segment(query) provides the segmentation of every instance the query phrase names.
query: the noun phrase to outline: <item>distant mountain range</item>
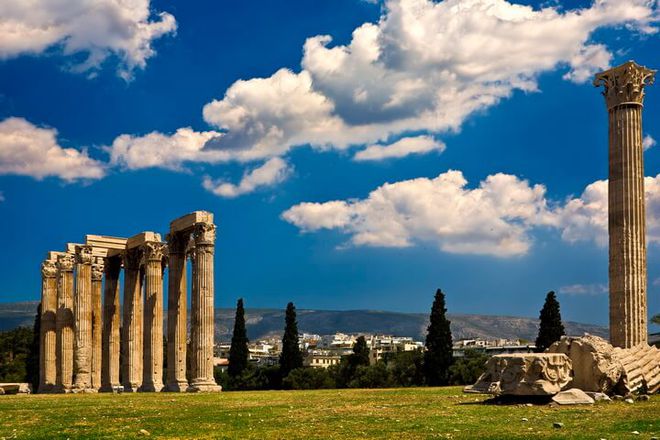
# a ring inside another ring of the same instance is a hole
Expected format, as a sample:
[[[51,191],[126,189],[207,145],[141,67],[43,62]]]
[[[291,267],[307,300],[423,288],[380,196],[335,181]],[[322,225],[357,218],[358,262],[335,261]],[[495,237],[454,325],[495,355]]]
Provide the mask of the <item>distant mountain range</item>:
[[[355,333],[359,332],[392,334],[402,336],[411,336],[418,340],[424,340],[428,319],[428,314],[362,310],[334,311],[301,309],[297,312],[299,331],[314,334],[332,334],[336,332]],[[532,341],[536,338],[538,330],[538,320],[532,318],[484,315],[449,314],[453,336],[455,340],[466,338],[500,338],[513,339],[520,338]],[[246,326],[249,339],[255,340],[268,336],[281,335],[284,324],[284,311],[277,309],[246,309]],[[18,326],[32,326],[38,302],[21,302],[19,303],[0,303],[0,331],[14,328]],[[235,309],[217,308],[215,312],[216,328],[216,341],[230,341]],[[581,335],[586,332],[595,335],[607,337],[607,328],[603,326],[570,322],[564,322],[568,335]]]

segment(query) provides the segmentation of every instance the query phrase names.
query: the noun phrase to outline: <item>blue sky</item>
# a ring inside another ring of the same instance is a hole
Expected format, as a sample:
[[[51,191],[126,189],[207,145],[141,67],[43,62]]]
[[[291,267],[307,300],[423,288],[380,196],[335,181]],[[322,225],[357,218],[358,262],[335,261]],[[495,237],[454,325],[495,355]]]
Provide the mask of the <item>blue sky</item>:
[[[198,208],[215,212],[219,230],[216,249],[216,304],[231,307],[242,296],[248,307],[282,307],[291,299],[299,308],[368,309],[427,312],[437,286],[446,292],[450,312],[537,316],[547,290],[558,290],[564,319],[607,324],[607,248],[603,246],[607,171],[607,115],[602,96],[591,84],[592,73],[631,59],[652,68],[660,67],[657,4],[643,0],[542,2],[394,0],[384,3],[349,0],[265,2],[181,2],[144,0],[128,11],[111,0],[100,2],[104,11],[86,11],[78,0],[69,0],[59,9],[36,16],[16,3],[0,9],[0,37],[10,23],[23,23],[26,34],[0,44],[0,211],[5,251],[0,256],[0,301],[37,300],[40,288],[39,265],[47,250],[56,250],[88,233],[127,236],[147,229],[165,233],[170,220]],[[649,309],[660,313],[660,216],[659,95],[657,86],[648,88],[644,116],[649,238]],[[48,13],[65,25],[52,25]]]

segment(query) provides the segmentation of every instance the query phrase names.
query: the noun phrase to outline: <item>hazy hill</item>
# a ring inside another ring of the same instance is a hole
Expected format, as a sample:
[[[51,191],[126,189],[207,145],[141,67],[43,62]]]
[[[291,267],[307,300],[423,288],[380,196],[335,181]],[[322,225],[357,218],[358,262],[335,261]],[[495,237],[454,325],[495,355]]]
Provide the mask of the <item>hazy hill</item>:
[[[299,331],[317,334],[331,334],[337,332],[360,332],[393,334],[403,336],[410,336],[423,341],[426,330],[428,315],[424,314],[361,310],[339,311],[315,310],[298,310]],[[486,338],[522,338],[533,341],[536,337],[539,322],[535,319],[518,317],[456,314],[449,315],[454,339],[479,337]],[[280,335],[284,325],[284,311],[276,309],[246,309],[246,323],[249,339],[255,340],[268,335]],[[0,330],[10,329],[22,325],[32,326],[37,302],[22,302],[20,303],[0,303]],[[216,341],[230,341],[233,325],[234,309],[216,309]],[[607,337],[607,327],[571,322],[565,322],[567,333],[573,335],[580,335],[586,332],[596,335]]]

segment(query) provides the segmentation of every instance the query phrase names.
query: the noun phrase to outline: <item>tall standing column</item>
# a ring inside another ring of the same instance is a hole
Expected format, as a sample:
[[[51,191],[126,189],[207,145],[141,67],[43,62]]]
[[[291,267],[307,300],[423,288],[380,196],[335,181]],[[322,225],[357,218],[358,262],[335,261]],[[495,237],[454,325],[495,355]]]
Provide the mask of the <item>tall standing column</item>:
[[[74,295],[74,379],[73,390],[78,392],[91,390],[92,330],[92,281],[91,266],[93,259],[91,246],[76,246],[76,267]]]
[[[67,392],[71,391],[73,372],[73,346],[74,342],[73,319],[73,288],[74,282],[73,278],[74,256],[71,254],[64,254],[57,257],[58,282],[57,293],[56,334],[56,351],[57,355],[56,390],[59,392]]]
[[[122,338],[122,382],[125,392],[136,392],[141,385],[143,373],[142,368],[143,344],[142,282],[142,277],[140,263],[141,257],[139,248],[126,250],[124,264],[125,269]]]
[[[186,376],[187,311],[187,288],[186,265],[186,251],[190,237],[189,233],[181,233],[171,233],[167,236],[168,246],[168,310],[167,333],[168,337],[167,350],[167,376],[166,391],[177,392],[187,391],[188,383]]]
[[[642,137],[642,111],[645,85],[653,83],[655,72],[631,61],[596,75],[594,85],[605,87],[604,94],[609,114],[609,181],[608,185],[609,235],[610,342],[615,346],[627,348],[647,341],[647,277],[644,176]]]
[[[43,262],[41,267],[42,279],[41,311],[40,322],[40,378],[38,392],[43,393],[51,392],[55,388],[56,378],[56,323],[57,301],[57,274],[56,261],[47,259]]]
[[[194,265],[192,293],[194,297],[192,310],[191,326],[192,358],[190,391],[220,391],[220,387],[216,384],[213,373],[214,322],[214,251],[216,228],[214,224],[208,223],[200,223],[195,225],[193,234],[194,244]]]
[[[162,373],[163,369],[163,279],[165,244],[158,242],[146,242],[143,246],[143,259],[145,270],[145,296],[144,319],[144,363],[142,391],[161,391],[163,387]]]
[[[102,330],[103,326],[102,311],[102,281],[104,269],[104,259],[96,256],[91,268],[92,306],[92,349],[91,372],[91,386],[93,390],[99,390],[101,386],[102,354]]]
[[[102,351],[102,358],[101,391],[110,392],[114,389],[120,386],[119,376],[120,362],[120,306],[119,277],[121,269],[121,256],[114,256],[112,257],[106,257],[104,266],[105,272],[104,302],[103,309],[104,313],[103,320]]]

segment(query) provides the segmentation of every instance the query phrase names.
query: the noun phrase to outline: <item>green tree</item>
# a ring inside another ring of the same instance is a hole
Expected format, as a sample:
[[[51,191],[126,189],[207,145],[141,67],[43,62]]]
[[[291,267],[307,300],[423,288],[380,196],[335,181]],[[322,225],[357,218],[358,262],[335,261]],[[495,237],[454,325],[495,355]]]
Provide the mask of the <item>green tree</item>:
[[[26,359],[30,350],[33,338],[33,329],[28,327],[19,327],[10,331],[0,332],[0,382],[25,382],[27,374],[26,371]]]
[[[564,327],[561,320],[560,307],[554,291],[550,291],[547,295],[539,317],[540,321],[539,332],[535,344],[538,352],[543,352],[552,344],[560,340],[565,333]]]
[[[450,383],[453,385],[466,385],[475,383],[480,375],[485,371],[485,364],[489,357],[483,352],[476,350],[466,350],[463,357],[455,358],[454,362],[450,368]]]
[[[293,369],[283,381],[283,388],[288,389],[310,390],[313,389],[329,389],[335,387],[335,381],[329,372],[323,368],[303,368]]]
[[[384,362],[378,362],[373,365],[359,365],[356,370],[354,376],[351,380],[348,385],[349,388],[384,388],[393,386],[393,384],[389,372]]]
[[[387,354],[384,359],[390,373],[391,379],[394,385],[400,387],[420,386],[424,384],[424,373],[423,364],[424,354],[422,349],[407,351],[401,351]]]
[[[299,346],[299,336],[294,303],[289,302],[286,309],[285,320],[285,328],[282,343],[282,350],[279,361],[281,378],[284,378],[294,369],[302,367],[303,363],[303,356]]]
[[[248,358],[249,354],[248,345],[248,340],[246,332],[243,300],[241,297],[237,303],[234,326],[229,355],[229,361],[228,372],[229,376],[235,377],[241,375],[248,365]]]
[[[34,391],[37,392],[40,379],[39,363],[40,361],[40,339],[41,313],[42,305],[39,303],[35,317],[33,327],[32,338],[26,358],[26,376],[25,381],[31,384]]]
[[[353,347],[353,352],[350,356],[350,362],[356,367],[362,365],[367,367],[370,363],[370,350],[367,345],[366,340],[364,336],[359,336],[356,341]]]
[[[452,338],[450,326],[450,322],[446,317],[445,295],[439,288],[436,292],[430,315],[430,322],[425,342],[426,350],[424,357],[424,366],[426,381],[428,385],[433,386],[447,385],[449,380],[449,369],[452,363],[453,352],[452,351]]]
[[[343,357],[340,363],[336,379],[338,387],[344,388],[349,386],[350,383],[353,379],[359,366],[369,366],[370,363],[369,356],[370,351],[368,347],[364,336],[359,336],[353,346],[353,352],[349,355]]]

